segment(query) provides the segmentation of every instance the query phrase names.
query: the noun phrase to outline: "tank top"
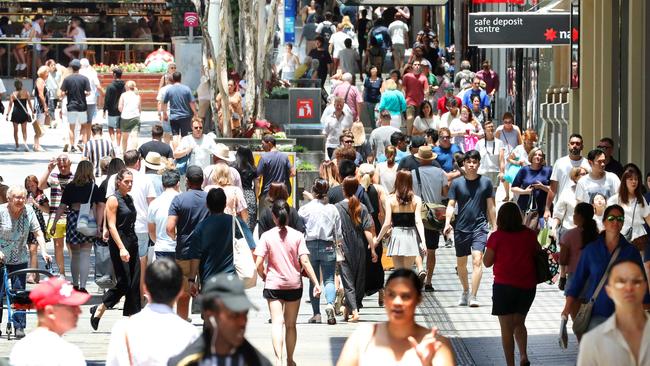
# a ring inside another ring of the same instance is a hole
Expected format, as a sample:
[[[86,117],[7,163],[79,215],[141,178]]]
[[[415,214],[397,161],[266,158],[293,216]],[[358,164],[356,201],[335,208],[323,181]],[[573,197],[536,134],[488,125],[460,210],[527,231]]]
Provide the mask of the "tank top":
[[[370,203],[374,211],[372,215],[373,220],[376,230],[380,230],[381,224],[379,219],[380,207],[379,194],[376,188],[371,183],[366,190]]]
[[[393,227],[415,227],[415,212],[392,212],[391,215]]]
[[[132,91],[125,91],[122,96],[123,96],[123,109],[121,113],[121,119],[130,119],[140,117],[140,113],[139,109],[140,103],[140,96],[136,94]]]

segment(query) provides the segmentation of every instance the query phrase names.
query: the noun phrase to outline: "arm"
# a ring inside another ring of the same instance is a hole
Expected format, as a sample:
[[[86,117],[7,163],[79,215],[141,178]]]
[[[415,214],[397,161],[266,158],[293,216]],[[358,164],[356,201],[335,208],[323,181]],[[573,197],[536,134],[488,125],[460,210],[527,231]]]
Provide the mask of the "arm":
[[[193,114],[195,117],[197,114],[196,103],[197,102],[194,101],[190,102],[190,106]]]
[[[558,186],[558,182],[551,179],[550,184],[550,189],[547,195],[545,212],[544,214],[544,218],[547,219],[551,217],[551,211],[550,209],[557,191]]]
[[[415,218],[415,222],[418,233],[420,237],[421,238],[425,238],[424,231],[421,214],[422,204],[421,198],[415,196],[416,198]],[[421,240],[420,245],[420,247],[426,249],[424,240]]]
[[[493,231],[496,230],[496,208],[494,196],[487,199],[487,201],[488,219],[492,228]]]
[[[43,233],[40,229],[38,231],[34,233],[38,244],[40,249],[41,249],[41,254],[45,262],[47,263],[51,262],[51,257],[48,255],[45,241]]]
[[[560,243],[560,250],[559,263],[560,265],[565,266],[569,264],[570,260],[570,251],[568,247],[562,243]]]
[[[486,250],[483,259],[483,263],[486,268],[490,267],[494,264],[495,254],[494,250],[491,248],[486,248]]]
[[[117,200],[113,195],[107,200],[106,207],[106,217],[108,230],[115,244],[118,248],[120,253],[120,257],[123,262],[128,262],[130,258],[130,254],[124,245],[117,230],[116,224],[116,220],[118,204]]]
[[[375,239],[375,243],[376,245],[381,242],[381,241],[386,233],[391,227],[391,214],[392,209],[389,201],[390,199],[389,197],[386,201],[384,222],[381,229],[379,233]]]
[[[309,259],[309,255],[304,254],[300,256],[300,262],[302,266],[305,270],[308,276],[314,285],[314,296],[317,297],[319,296],[321,291],[319,278],[317,277],[311,264]]]
[[[124,103],[124,95],[122,94],[119,99],[118,105],[118,109],[121,113],[123,111]]]
[[[168,235],[172,240],[176,240],[176,228],[178,217],[176,216],[169,216],[167,220],[166,231]]]
[[[266,277],[266,273],[264,267],[264,261],[265,257],[263,256],[257,256],[256,259],[256,264],[257,272],[262,281],[265,281]]]
[[[96,202],[94,206],[95,206],[95,216],[97,224],[98,236],[98,237],[102,237],[103,224],[105,208],[105,204],[102,202]]]
[[[152,222],[148,223],[148,231],[150,239],[154,242],[157,240],[156,233],[156,228],[155,223],[150,223]]]
[[[455,199],[449,199],[445,215],[446,219],[445,220],[445,227],[443,231],[444,235],[449,235],[453,230],[452,226],[451,225],[451,221],[453,217],[455,209],[456,201]]]

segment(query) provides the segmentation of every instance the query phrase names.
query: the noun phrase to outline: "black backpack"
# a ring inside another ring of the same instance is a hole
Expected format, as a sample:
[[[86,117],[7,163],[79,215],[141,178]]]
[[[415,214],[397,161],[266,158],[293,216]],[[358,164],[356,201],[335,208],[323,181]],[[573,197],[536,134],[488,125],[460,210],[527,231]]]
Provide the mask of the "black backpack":
[[[323,38],[324,39],[326,44],[330,42],[329,41],[333,33],[332,28],[333,24],[328,21],[326,21],[322,23],[323,27],[321,30],[320,34]]]

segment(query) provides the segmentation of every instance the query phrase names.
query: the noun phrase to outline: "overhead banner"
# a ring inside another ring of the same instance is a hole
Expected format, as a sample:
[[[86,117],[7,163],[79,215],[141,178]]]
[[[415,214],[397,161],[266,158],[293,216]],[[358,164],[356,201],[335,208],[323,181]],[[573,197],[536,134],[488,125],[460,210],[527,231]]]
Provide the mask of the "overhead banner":
[[[533,48],[548,47],[556,45],[570,45],[572,36],[569,12],[558,13],[537,13],[515,12],[479,12],[481,13],[469,13],[468,42],[470,46],[487,47],[504,47]]]

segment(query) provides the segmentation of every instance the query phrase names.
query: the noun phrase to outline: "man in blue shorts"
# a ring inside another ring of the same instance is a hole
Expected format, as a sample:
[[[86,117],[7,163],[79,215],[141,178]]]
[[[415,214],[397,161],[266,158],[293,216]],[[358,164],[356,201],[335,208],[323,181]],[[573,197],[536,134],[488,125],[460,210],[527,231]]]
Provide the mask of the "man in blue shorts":
[[[482,176],[477,173],[480,162],[480,153],[475,150],[470,150],[463,156],[463,163],[465,174],[452,181],[448,194],[449,201],[446,212],[446,220],[444,232],[447,235],[454,233],[454,237],[457,262],[457,271],[463,290],[461,297],[458,304],[462,306],[478,307],[480,304],[477,298],[477,294],[482,275],[482,261],[489,230],[488,221],[493,230],[496,226],[495,202],[492,183],[489,178]],[[467,266],[467,258],[470,254],[472,258],[473,269],[472,276],[472,292],[470,296],[469,290]],[[456,206],[458,205],[455,228],[452,228],[451,222]]]

